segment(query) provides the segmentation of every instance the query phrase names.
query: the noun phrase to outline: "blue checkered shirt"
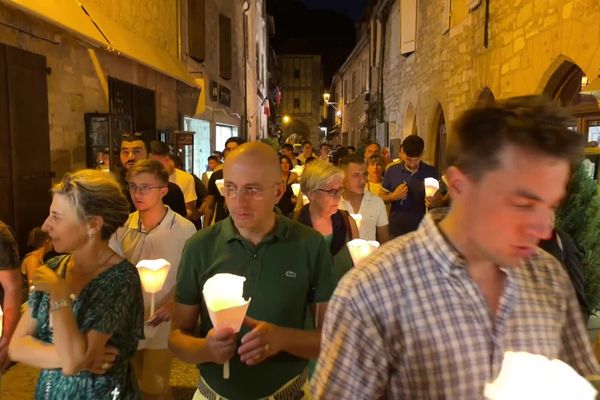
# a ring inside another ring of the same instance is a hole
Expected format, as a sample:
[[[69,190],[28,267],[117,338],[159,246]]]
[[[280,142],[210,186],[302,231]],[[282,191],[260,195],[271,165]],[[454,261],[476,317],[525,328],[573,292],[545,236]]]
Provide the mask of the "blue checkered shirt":
[[[561,265],[548,254],[540,250],[519,268],[502,268],[507,276],[496,316],[492,316],[479,288],[469,277],[464,260],[442,235],[429,214],[416,231],[386,244],[363,265],[350,271],[340,282],[329,304],[323,329],[320,358],[313,382],[313,393],[316,399],[446,399],[459,400],[483,398],[484,384],[495,379],[500,369],[504,351],[525,351],[563,360],[583,375],[594,375],[598,371],[573,289]]]

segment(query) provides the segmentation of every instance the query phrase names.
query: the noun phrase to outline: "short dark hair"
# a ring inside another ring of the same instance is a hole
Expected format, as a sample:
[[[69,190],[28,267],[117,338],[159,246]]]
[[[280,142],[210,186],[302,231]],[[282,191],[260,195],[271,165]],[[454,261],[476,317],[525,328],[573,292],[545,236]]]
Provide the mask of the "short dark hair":
[[[148,155],[151,151],[151,147],[149,143],[141,132],[123,132],[121,136],[121,147],[123,142],[143,141],[147,154],[148,152]],[[107,153],[110,150],[106,150]]]
[[[367,164],[368,165],[366,166],[375,164],[380,166],[385,167],[385,161],[382,155],[372,155],[367,161],[366,159]]]
[[[136,162],[127,172],[127,179],[128,181],[135,176],[143,173],[147,173],[153,175],[160,180],[163,184],[167,185],[169,181],[169,175],[162,163],[156,160],[148,159],[144,159]]]
[[[151,153],[156,155],[167,156],[171,153],[171,150],[169,145],[165,143],[160,141],[155,140],[150,143]]]
[[[580,134],[569,129],[569,122],[573,120],[566,110],[542,95],[510,98],[485,107],[468,110],[455,123],[455,138],[450,144],[448,154],[448,165],[457,167],[474,179],[479,179],[485,173],[498,167],[501,163],[500,154],[507,145],[512,145],[573,162],[577,161],[583,154],[584,135]]]
[[[312,143],[310,141],[306,140],[305,139],[302,143],[302,147],[303,147],[307,144],[311,145],[312,148]]]
[[[356,153],[352,153],[345,156],[339,161],[339,166],[341,167],[345,167],[349,165],[350,164],[360,164],[364,165],[366,163],[365,162],[364,158],[360,155]]]
[[[290,171],[293,167],[294,169],[294,166],[291,160],[288,156],[281,154],[279,155],[279,159],[280,163],[284,158],[288,162],[290,166]]]
[[[212,155],[208,157],[207,160],[208,161],[213,160],[217,162],[218,164],[219,160],[218,157],[217,157],[213,155]]]
[[[293,145],[289,143],[286,143],[281,146],[282,151],[283,149],[288,150],[293,152],[294,151],[294,147]]]
[[[357,148],[356,150],[356,147],[351,145],[352,146],[347,146],[348,150],[353,150],[351,151],[356,152]]]
[[[403,140],[402,144],[402,148],[406,156],[411,157],[419,157],[423,154],[424,148],[424,142],[422,138],[416,135],[409,135]]]
[[[364,147],[365,149],[369,146],[371,145],[375,145],[377,146],[379,150],[381,150],[381,146],[378,142],[370,140],[366,142]]]
[[[243,144],[247,141],[241,137],[236,136],[232,136],[227,139],[225,143],[225,147],[227,147],[227,143],[228,144],[232,142],[236,143],[238,146]]]
[[[334,165],[338,165],[341,159],[342,159],[348,155],[349,155],[349,151],[348,151],[347,147],[342,146],[335,151],[332,156],[332,162]]]
[[[326,146],[327,147],[331,148],[331,145],[329,143],[323,142],[325,143],[321,143],[319,147],[321,149]]]

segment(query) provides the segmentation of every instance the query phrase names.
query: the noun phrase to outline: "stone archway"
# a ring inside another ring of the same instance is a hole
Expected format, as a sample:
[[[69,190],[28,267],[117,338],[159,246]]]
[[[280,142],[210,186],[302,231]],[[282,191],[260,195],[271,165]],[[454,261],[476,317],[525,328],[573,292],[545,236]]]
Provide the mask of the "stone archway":
[[[583,133],[588,137],[588,141],[597,141],[600,137],[600,111],[598,100],[591,94],[586,94],[585,90],[590,81],[581,68],[576,64],[561,57],[558,64],[553,64],[554,70],[549,72],[547,81],[543,89],[542,93],[558,102],[563,106],[567,108],[576,119],[571,127]]]
[[[434,115],[432,127],[433,127],[433,136],[435,139],[435,165],[440,173],[443,173],[447,164],[446,156],[447,144],[447,132],[446,123],[443,110],[439,102]]]
[[[495,97],[489,87],[485,86],[481,91],[475,102],[475,107],[479,108],[483,108],[484,107],[489,106],[495,103]]]
[[[409,102],[404,113],[403,121],[402,126],[402,133],[401,135],[404,139],[406,136],[419,134],[418,133],[416,119],[416,113],[412,103]]]

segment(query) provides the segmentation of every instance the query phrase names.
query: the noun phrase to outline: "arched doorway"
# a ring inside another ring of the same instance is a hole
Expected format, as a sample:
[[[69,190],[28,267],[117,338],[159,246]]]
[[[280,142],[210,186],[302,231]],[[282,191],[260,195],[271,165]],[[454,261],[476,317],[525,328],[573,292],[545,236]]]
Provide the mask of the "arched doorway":
[[[495,103],[495,97],[490,89],[486,85],[481,91],[479,95],[476,100],[475,107],[480,108],[486,107],[491,105]]]
[[[412,103],[408,103],[404,114],[402,128],[402,138],[411,135],[416,135],[417,133],[416,113]]]
[[[600,142],[600,110],[598,106],[598,100],[591,94],[586,94],[586,88],[590,85],[590,81],[580,67],[569,61],[564,61],[555,71],[550,77],[543,91],[544,94],[557,101],[563,106],[567,108],[576,118],[573,122],[572,128],[581,132],[587,136],[589,142],[593,141]]]
[[[442,107],[438,103],[438,106],[434,115],[433,123],[434,133],[436,139],[435,156],[435,165],[440,173],[443,173],[446,167],[446,156],[447,134],[445,119]]]

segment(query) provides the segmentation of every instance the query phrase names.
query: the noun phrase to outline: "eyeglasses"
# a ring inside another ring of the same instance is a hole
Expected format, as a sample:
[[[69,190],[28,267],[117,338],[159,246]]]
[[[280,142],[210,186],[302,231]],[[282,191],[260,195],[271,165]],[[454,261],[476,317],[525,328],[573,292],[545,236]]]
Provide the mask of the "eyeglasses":
[[[136,185],[135,183],[130,183],[128,184],[129,190],[132,194],[133,193],[137,192],[143,195],[147,194],[151,189],[163,188],[167,186],[151,186],[147,184]]]
[[[223,188],[224,197],[231,199],[235,199],[241,194],[256,200],[260,200],[264,198],[266,190],[271,187],[263,188],[256,186],[252,186],[244,188],[238,188],[234,186],[230,185],[225,185]]]
[[[319,188],[316,190],[321,191],[327,193],[328,196],[332,198],[335,198],[340,197],[344,189],[345,188],[341,187],[337,189],[323,189]]]

